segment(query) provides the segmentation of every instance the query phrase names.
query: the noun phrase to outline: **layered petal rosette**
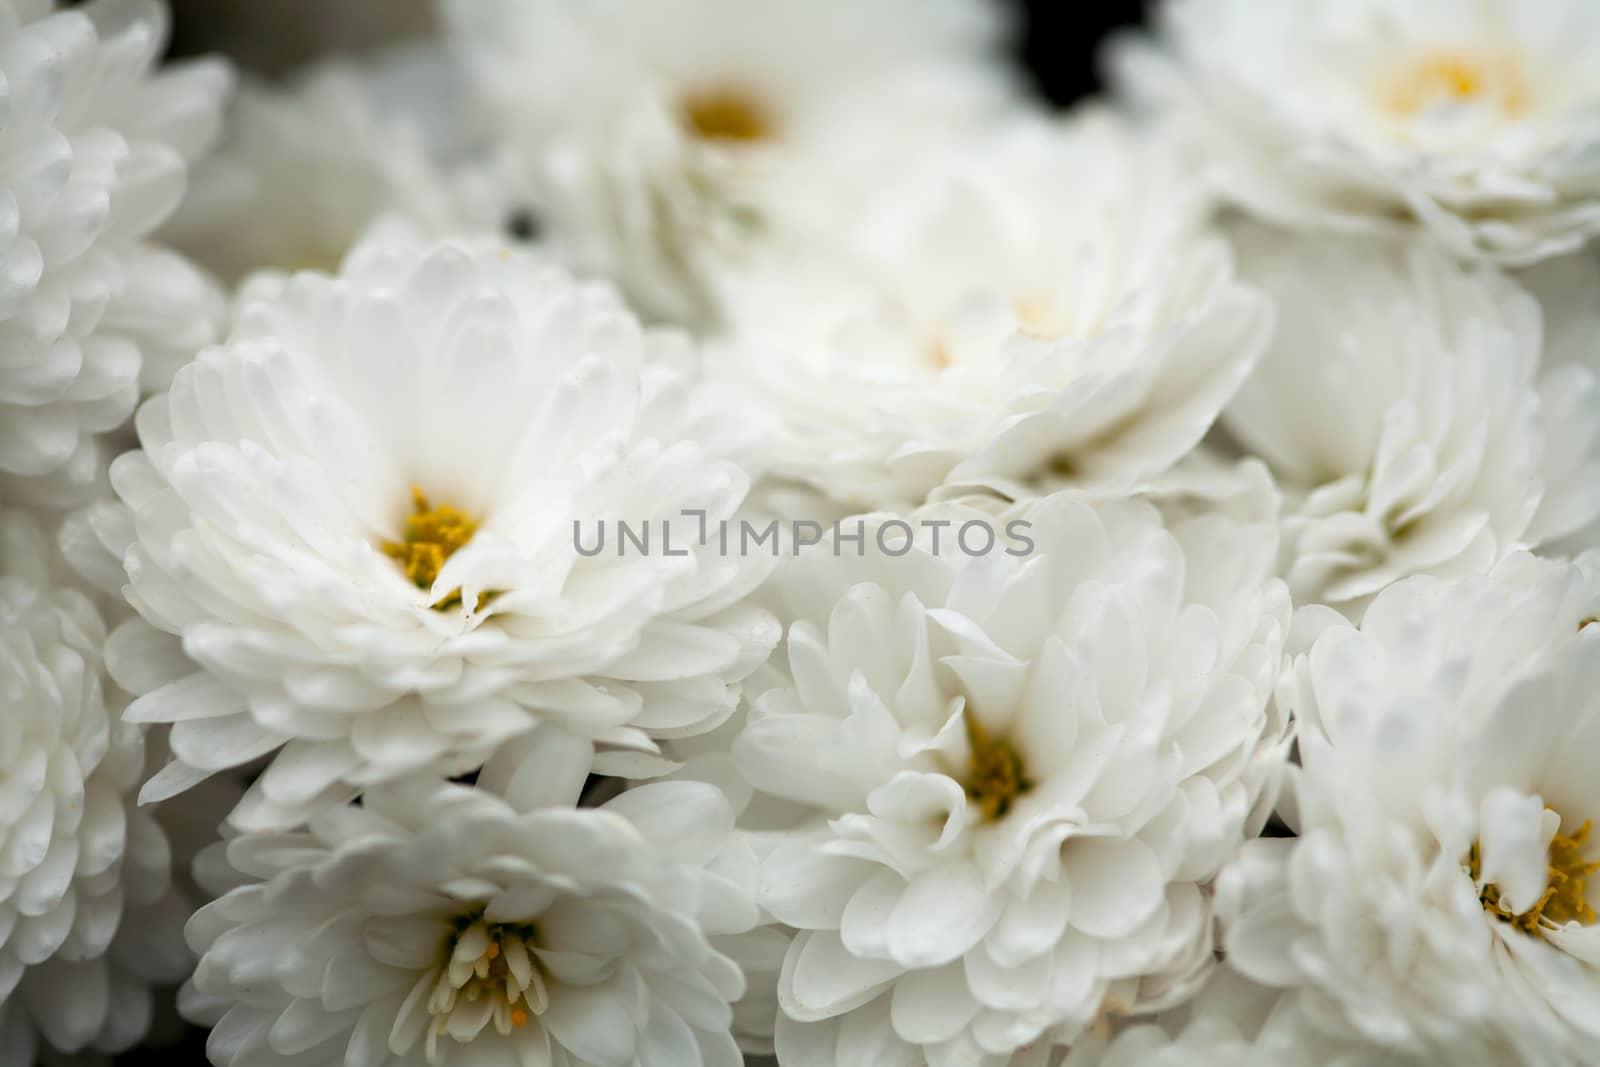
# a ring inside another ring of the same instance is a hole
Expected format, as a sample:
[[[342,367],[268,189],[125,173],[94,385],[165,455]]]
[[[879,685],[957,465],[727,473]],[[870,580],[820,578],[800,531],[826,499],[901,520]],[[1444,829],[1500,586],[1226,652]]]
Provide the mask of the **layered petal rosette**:
[[[978,487],[1021,497],[1062,486],[1121,496],[1168,470],[1196,446],[1259,359],[1269,336],[1272,309],[1261,295],[1235,278],[1229,246],[1208,227],[1211,203],[1174,154],[1108,115],[1090,115],[1066,124],[1016,122],[885,184],[823,254],[776,258],[761,269],[742,267],[718,276],[734,314],[716,363],[718,377],[743,384],[782,432],[756,463],[857,509],[915,507],[933,496]]]
[[[1279,323],[1267,355],[1223,416],[1223,425],[1246,450],[1268,462],[1284,494],[1284,570],[1297,602],[1321,601],[1357,616],[1375,594],[1407,574],[1464,576],[1484,573],[1512,552],[1569,540],[1600,518],[1600,413],[1600,340],[1572,327],[1600,308],[1594,269],[1576,261],[1547,264],[1533,281],[1548,291],[1549,314],[1524,286],[1492,268],[1467,268],[1424,248],[1360,240],[1294,239],[1250,229],[1240,238],[1246,275],[1275,298]]]
[[[178,358],[215,339],[222,308],[220,293],[190,265],[147,239],[175,209],[185,190],[186,170],[215,139],[229,83],[228,71],[216,61],[194,61],[156,72],[167,29],[166,7],[149,0],[107,0],[62,11],[50,0],[6,0],[0,4],[0,220],[0,479],[9,493],[54,507],[84,498],[105,467],[96,438],[124,425],[144,387],[161,388]]]
[[[997,520],[984,511],[929,509],[918,520],[953,523],[940,553],[927,540],[893,559],[873,552],[803,555],[784,580],[792,612],[784,680],[755,700],[733,755],[755,788],[791,804],[792,819],[762,842],[761,904],[797,931],[779,981],[778,1056],[796,1067],[873,1062],[959,1066],[1048,1063],[1052,1042],[1069,1041],[1101,1018],[1153,1011],[1191,996],[1214,964],[1208,883],[1240,843],[1265,821],[1288,744],[1285,722],[1268,703],[1288,619],[1287,593],[1270,572],[1273,530],[1206,517],[1165,530],[1149,505],[1126,501],[1097,510],[1061,494],[1003,513],[999,520],[1033,544],[970,556],[950,542],[966,524]]]
[[[1381,593],[1357,629],[1324,608],[1306,608],[1296,620],[1296,655],[1277,697],[1299,722],[1298,839],[1253,842],[1218,883],[1228,959],[1254,980],[1291,991],[1306,1016],[1327,1035],[1352,1035],[1431,1063],[1589,1063],[1600,1027],[1600,926],[1596,926],[1600,857],[1591,830],[1600,795],[1591,765],[1600,734],[1600,560],[1592,553],[1570,564],[1518,554],[1484,577],[1452,581],[1410,578]]]
[[[1593,62],[1600,31],[1586,0],[1352,0],[1336,4],[1275,3],[1258,0],[1169,0],[1159,10],[1157,44],[1130,49],[1123,67],[1127,88],[1174,124],[1225,196],[1247,211],[1280,226],[1394,235],[1431,243],[1460,258],[1524,265],[1577,249],[1600,230],[1600,174],[1593,162],[1600,145],[1600,73]]]
[[[122,1051],[141,1039],[151,1023],[153,983],[176,984],[193,964],[180,939],[185,903],[172,897],[172,852],[152,812],[133,803],[145,764],[142,732],[121,718],[123,695],[106,679],[101,659],[107,631],[91,599],[77,589],[38,523],[17,510],[0,511],[0,726],[0,1061],[28,1065],[51,1049],[61,1053]]]
[[[739,969],[714,943],[754,926],[753,854],[733,836],[733,809],[713,786],[686,782],[656,783],[625,793],[599,808],[573,808],[590,763],[587,754],[569,738],[535,747],[514,746],[471,787],[421,780],[373,788],[360,805],[319,812],[305,832],[240,837],[225,847],[236,885],[194,916],[188,934],[202,960],[183,1001],[189,1015],[215,1021],[207,1052],[218,1066],[323,1064],[344,1067],[469,1067],[534,1064],[568,1067],[740,1067],[742,1057],[729,1034],[732,1008],[744,985]]]
[[[617,279],[634,303],[649,314],[699,326],[715,324],[723,310],[706,280],[707,265],[767,247],[814,247],[863,188],[916,154],[953,143],[1011,104],[1011,75],[998,60],[1006,25],[1000,5],[984,0],[665,0],[643,4],[620,0],[462,0],[443,4],[447,28],[554,246],[568,262]]]
[[[771,558],[721,556],[711,543],[695,544],[685,509],[714,525],[740,506],[748,478],[681,438],[680,337],[644,332],[607,287],[585,285],[501,243],[434,243],[387,229],[353,252],[339,278],[304,273],[267,287],[246,303],[227,345],[206,351],[138,415],[142,450],[117,460],[112,478],[127,506],[120,529],[101,536],[125,543],[126,594],[143,618],[118,629],[109,656],[163,663],[170,678],[129,709],[138,721],[171,722],[175,762],[145,789],[147,798],[168,795],[216,771],[277,753],[235,816],[244,825],[293,823],[315,804],[424,767],[456,775],[480,765],[500,744],[546,720],[586,737],[649,750],[652,739],[707,731],[732,713],[740,679],[764,659],[777,633],[769,615],[742,602]],[[624,545],[617,522],[654,539],[646,551]],[[677,522],[678,544],[664,543],[666,523]]]

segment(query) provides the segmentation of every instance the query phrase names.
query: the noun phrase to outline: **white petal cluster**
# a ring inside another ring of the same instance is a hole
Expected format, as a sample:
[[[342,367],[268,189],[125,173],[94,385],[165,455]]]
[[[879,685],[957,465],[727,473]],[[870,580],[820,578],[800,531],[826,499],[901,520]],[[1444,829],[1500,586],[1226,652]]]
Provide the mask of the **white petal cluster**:
[[[1588,1067],[1600,1041],[1600,197],[1600,21],[1585,0],[1162,0],[1149,33],[1116,38],[1107,93],[1053,113],[1005,51],[1023,43],[1041,83],[1063,84],[1044,2],[969,0],[406,0],[323,3],[281,34],[252,0],[182,5],[171,45],[165,0],[0,0],[0,1067],[107,1067],[135,1045],[180,1040],[159,1062],[276,1067]],[[215,39],[243,68],[189,53]]]
[[[729,1033],[732,1003],[743,991],[741,972],[712,939],[745,931],[758,920],[749,892],[755,857],[733,834],[733,810],[715,787],[693,782],[663,782],[632,790],[597,808],[574,808],[590,760],[578,747],[558,742],[493,766],[474,788],[420,781],[372,789],[360,808],[335,808],[313,819],[305,832],[237,838],[225,847],[239,884],[194,915],[188,934],[202,961],[185,996],[190,1013],[217,1017],[207,1052],[219,1066],[332,1063],[417,1067],[529,1064],[739,1067],[742,1058]]]
[[[207,60],[153,72],[167,35],[165,9],[144,0],[104,0],[81,9],[57,10],[53,0],[5,0],[0,5],[0,277],[0,486],[42,504],[61,507],[91,490],[104,465],[97,439],[125,424],[142,389],[164,385],[176,351],[186,357],[213,338],[222,300],[207,280],[174,253],[145,240],[175,209],[184,192],[186,169],[214,139],[229,78],[225,68]]]
[[[767,613],[739,601],[763,574],[762,558],[722,558],[686,537],[670,554],[625,552],[618,533],[602,552],[587,553],[607,522],[666,523],[693,509],[714,525],[737,509],[748,485],[744,473],[669,435],[673,390],[659,383],[682,339],[644,332],[605,286],[576,284],[560,271],[497,241],[437,244],[387,229],[353,252],[339,278],[300,274],[244,305],[226,345],[202,352],[138,417],[142,450],[119,457],[111,476],[125,504],[127,596],[140,615],[111,639],[115,657],[165,657],[175,678],[141,696],[128,713],[138,722],[171,722],[175,762],[144,794],[159,799],[219,770],[278,753],[234,817],[242,824],[293,825],[311,805],[418,769],[460,773],[482,764],[502,742],[549,720],[587,737],[648,749],[651,737],[687,736],[714,727],[733,711],[737,681],[763,660],[777,633]]]
[[[1224,963],[1192,1002],[1152,1020],[1143,1020],[1111,1033],[1093,1034],[1078,1040],[1054,1067],[1281,1067],[1424,1067],[1424,1062],[1378,1045],[1320,1034],[1311,1029],[1292,998],[1247,981]]]
[[[943,155],[933,166],[886,185],[863,212],[848,249],[797,270],[787,253],[763,272],[736,266],[722,281],[734,314],[716,376],[746,384],[782,430],[760,462],[776,476],[797,479],[854,509],[919,505],[937,490],[981,487],[1025,497],[1044,484],[1122,495],[1171,467],[1200,441],[1262,354],[1272,317],[1267,300],[1235,279],[1228,245],[1208,225],[1209,199],[1181,172],[1181,159],[1105,115],[1061,125],[1023,121]]]
[[[786,644],[787,680],[755,700],[733,754],[750,781],[803,813],[762,861],[761,904],[798,933],[783,962],[777,1047],[781,1062],[812,1067],[885,1058],[936,1065],[1000,1065],[1022,1048],[1074,1037],[1101,1016],[1154,1009],[1192,993],[1214,961],[1207,883],[1269,808],[1286,740],[1285,722],[1267,705],[1288,623],[1288,598],[1269,575],[1273,531],[1207,518],[1167,531],[1147,504],[1117,504],[1098,510],[1059,496],[1008,513],[1040,547],[1031,557],[938,555],[925,543],[895,564],[826,554],[798,563],[785,580],[794,619]],[[982,521],[958,509],[946,521]]]
[[[1589,833],[1600,799],[1591,765],[1600,737],[1600,557],[1590,554],[1571,564],[1513,555],[1486,577],[1449,584],[1421,576],[1399,583],[1377,597],[1358,630],[1322,609],[1305,609],[1295,626],[1303,647],[1283,680],[1277,700],[1299,720],[1298,839],[1252,842],[1219,884],[1231,963],[1256,981],[1293,990],[1308,1018],[1331,1035],[1352,1034],[1435,1063],[1589,1063],[1600,1028],[1600,926],[1595,926],[1600,849]]]
[[[388,214],[401,213],[415,226],[442,235],[480,225],[489,228],[500,221],[491,214],[498,202],[479,166],[450,170],[449,164],[474,158],[474,131],[461,129],[451,103],[466,91],[460,71],[437,49],[401,45],[362,63],[332,59],[295,74],[287,86],[251,81],[242,85],[232,106],[226,141],[196,170],[190,195],[163,235],[221,277],[236,281],[256,271],[337,270],[345,255],[372,223]]]
[[[119,699],[102,671],[105,626],[90,598],[70,586],[60,559],[36,521],[17,511],[0,512],[0,810],[0,1050],[7,1064],[29,1064],[46,1046],[68,1054],[82,1050],[122,1051],[143,1036],[151,1021],[151,982],[176,983],[191,964],[177,935],[183,916],[163,907],[172,874],[167,841],[151,813],[132,802],[144,770],[144,742],[137,728],[121,720]]]
[[[691,0],[568,2],[561,0],[445,0],[442,7],[450,35],[486,103],[517,175],[544,213],[554,246],[575,265],[616,277],[633,300],[650,314],[696,324],[715,320],[720,310],[703,278],[707,263],[794,238],[812,246],[865,185],[906,164],[906,155],[971,134],[1008,99],[1011,77],[993,55],[1007,23],[992,0]]]
[[[1130,50],[1123,71],[1131,89],[1181,128],[1179,135],[1211,171],[1217,188],[1246,211],[1288,228],[1403,236],[1425,241],[1465,259],[1524,265],[1574,250],[1600,232],[1600,175],[1592,161],[1600,146],[1600,74],[1593,61],[1600,29],[1586,0],[1353,0],[1332,4],[1284,4],[1247,0],[1167,0],[1158,9],[1158,43]]]
[[[1572,289],[1576,306],[1548,325],[1536,295],[1494,269],[1463,267],[1425,248],[1324,238],[1284,238],[1251,229],[1241,239],[1245,275],[1274,298],[1278,325],[1266,357],[1224,414],[1224,426],[1250,453],[1267,460],[1285,495],[1286,574],[1297,600],[1324,602],[1357,611],[1386,586],[1410,574],[1480,575],[1514,551],[1555,542],[1589,526],[1600,514],[1600,335],[1559,335],[1567,325],[1600,314],[1600,276],[1587,261],[1555,261],[1535,280],[1552,289]]]

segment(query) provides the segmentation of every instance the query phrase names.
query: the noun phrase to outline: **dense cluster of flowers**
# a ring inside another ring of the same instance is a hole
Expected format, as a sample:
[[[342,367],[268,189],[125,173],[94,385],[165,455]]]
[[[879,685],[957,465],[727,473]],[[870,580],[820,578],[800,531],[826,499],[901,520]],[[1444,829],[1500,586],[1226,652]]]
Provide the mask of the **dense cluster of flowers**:
[[[188,1019],[217,1067],[1510,1067],[1600,1063],[1600,237],[1600,26],[1589,0],[1169,0],[1109,50],[1107,93],[1062,114],[1032,98],[1006,54],[1014,22],[991,0],[437,0],[435,36],[258,83],[217,60],[163,63],[168,16],[159,0],[0,1],[0,1065],[98,1063]]]

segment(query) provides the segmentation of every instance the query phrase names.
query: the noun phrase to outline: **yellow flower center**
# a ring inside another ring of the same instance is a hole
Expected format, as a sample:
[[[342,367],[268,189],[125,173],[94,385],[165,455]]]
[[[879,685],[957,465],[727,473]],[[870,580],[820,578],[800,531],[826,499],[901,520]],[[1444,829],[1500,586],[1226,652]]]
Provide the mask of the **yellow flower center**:
[[[469,515],[447,505],[432,507],[419,486],[412,489],[414,513],[407,518],[402,541],[383,541],[380,546],[382,552],[400,565],[406,577],[422,590],[431,589],[440,571],[451,555],[470,541],[477,529],[477,522]],[[442,612],[460,604],[461,596],[458,588],[431,606]],[[478,599],[480,608],[487,594]]]
[[[1401,116],[1415,116],[1436,105],[1475,102],[1493,102],[1507,115],[1522,114],[1528,107],[1528,90],[1520,65],[1509,57],[1450,50],[1440,50],[1423,55],[1417,62],[1409,64],[1387,82],[1385,94],[1390,109]]]
[[[1513,912],[1502,901],[1500,889],[1492,883],[1481,883],[1481,860],[1479,843],[1474,842],[1468,854],[1466,866],[1475,883],[1481,884],[1480,899],[1485,911],[1529,934],[1542,938],[1545,931],[1573,921],[1586,926],[1595,924],[1597,915],[1586,899],[1588,877],[1600,870],[1600,862],[1588,862],[1584,857],[1592,825],[1586,821],[1570,835],[1557,832],[1548,849],[1546,889],[1533,907],[1520,913]]]
[[[1017,317],[1020,332],[1031,339],[1041,341],[1055,341],[1070,336],[1073,332],[1073,325],[1049,298],[1034,295],[1020,298],[1014,302],[1013,309]]]
[[[987,821],[996,821],[1007,813],[1015,799],[1029,790],[1033,784],[1027,777],[1022,759],[1009,742],[991,737],[976,715],[969,710],[964,716],[967,737],[971,754],[966,786],[966,793],[982,811]]]
[[[426,1004],[432,1018],[426,1038],[426,1053],[429,1064],[441,1063],[440,1037],[449,1037],[461,1044],[469,1043],[490,1024],[502,1036],[509,1036],[514,1029],[524,1027],[548,1008],[548,992],[541,969],[531,950],[535,935],[532,925],[490,924],[480,917],[465,917],[457,923],[458,933]]]
[[[1578,631],[1581,632],[1590,626],[1596,625],[1600,625],[1600,617],[1594,616],[1589,616],[1578,623]]]
[[[689,130],[703,140],[751,143],[771,139],[775,126],[766,109],[754,95],[736,88],[717,88],[692,94],[683,101],[683,117]]]

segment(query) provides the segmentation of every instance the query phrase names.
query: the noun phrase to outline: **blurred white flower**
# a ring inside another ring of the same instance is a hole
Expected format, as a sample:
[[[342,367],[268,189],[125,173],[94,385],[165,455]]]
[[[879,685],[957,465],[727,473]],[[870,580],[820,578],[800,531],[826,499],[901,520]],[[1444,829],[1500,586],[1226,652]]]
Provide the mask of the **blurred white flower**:
[[[1490,268],[1466,268],[1423,248],[1364,240],[1287,238],[1251,229],[1240,238],[1242,268],[1278,305],[1277,332],[1264,360],[1224,414],[1224,426],[1249,452],[1266,459],[1287,499],[1284,518],[1286,573],[1297,602],[1321,601],[1356,615],[1384,587],[1412,573],[1459,576],[1485,573],[1506,555],[1576,533],[1600,516],[1600,337],[1576,335],[1562,341],[1563,356],[1546,360],[1546,351],[1567,326],[1562,318],[1546,324],[1538,302],[1514,281]],[[1549,264],[1548,271],[1577,270],[1579,280],[1594,275],[1575,264]],[[1589,316],[1600,306],[1600,287],[1584,296]]]
[[[49,0],[3,0],[0,4],[0,212],[0,473],[13,493],[57,507],[88,494],[104,467],[95,437],[121,427],[135,406],[141,386],[162,387],[180,350],[213,340],[222,303],[214,288],[184,261],[146,240],[176,207],[185,188],[185,171],[214,139],[229,83],[228,71],[216,61],[197,61],[154,72],[166,38],[166,10],[160,3],[110,0],[58,12]]]
[[[761,556],[722,557],[679,512],[699,508],[712,526],[735,511],[748,488],[746,475],[675,436],[683,427],[672,361],[684,354],[681,337],[643,331],[607,287],[585,285],[501,243],[435,243],[385,228],[352,253],[338,279],[305,273],[259,289],[224,346],[205,351],[137,419],[143,450],[120,457],[111,472],[127,511],[97,517],[93,535],[124,550],[128,599],[143,617],[117,629],[108,652],[114,675],[133,662],[147,682],[128,714],[137,721],[171,722],[175,762],[145,788],[146,800],[168,796],[219,770],[278,753],[234,815],[237,826],[291,826],[317,804],[423,767],[457,775],[479,765],[503,742],[547,720],[589,737],[648,750],[653,739],[705,732],[732,713],[739,680],[765,658],[778,633],[771,617],[741,601],[773,562]],[[616,522],[655,526],[652,552],[622,551]],[[664,522],[674,522],[675,548],[662,543]],[[605,550],[589,554],[607,526]]]
[[[967,134],[1010,99],[1011,76],[996,54],[1006,26],[999,5],[986,0],[701,0],[445,0],[447,26],[495,118],[495,127],[537,203],[550,238],[576,266],[617,278],[636,305],[649,314],[700,326],[718,315],[701,275],[705,261],[789,235],[808,245],[826,244],[841,207],[924,147]]]
[[[1330,1036],[1352,1035],[1438,1064],[1588,1064],[1600,1031],[1600,931],[1593,906],[1600,902],[1600,843],[1590,839],[1600,795],[1592,760],[1600,742],[1600,554],[1563,564],[1518,554],[1484,577],[1449,582],[1427,577],[1408,578],[1378,595],[1358,630],[1324,607],[1304,609],[1295,621],[1297,654],[1277,698],[1299,721],[1298,839],[1253,842],[1217,884],[1230,963],[1256,981],[1293,991],[1306,1018]]]
[[[1104,115],[1066,123],[1016,122],[864,192],[828,255],[775,254],[762,270],[736,264],[718,278],[730,319],[713,374],[745,385],[781,431],[754,464],[806,483],[856,509],[917,506],[935,492],[982,487],[1021,497],[1060,484],[1119,496],[1173,466],[1198,443],[1255,364],[1267,341],[1271,310],[1262,296],[1235,281],[1228,247],[1208,226],[1211,203],[1166,147]]]
[[[104,680],[101,659],[106,630],[90,599],[72,587],[61,561],[35,521],[16,511],[0,512],[0,799],[0,1063],[28,1065],[48,1046],[63,1053],[121,1051],[142,1037],[151,1023],[151,983],[177,983],[193,964],[181,942],[182,904],[171,899],[171,856],[165,837],[150,812],[132,802],[145,764],[142,734],[119,717],[120,699]]]
[[[1157,43],[1127,50],[1120,65],[1128,90],[1173,119],[1192,149],[1210,165],[1218,189],[1238,206],[1282,226],[1404,235],[1434,242],[1460,257],[1522,265],[1576,249],[1600,230],[1600,68],[1592,59],[1600,44],[1600,25],[1588,0],[1361,0],[1306,4],[1237,0],[1168,0],[1157,10]]]
[[[1560,490],[1546,496],[1536,523],[1541,555],[1573,555],[1600,546],[1600,411],[1600,261],[1592,250],[1581,254],[1549,260],[1517,274],[1517,280],[1540,301],[1544,329],[1539,388],[1541,409],[1546,430],[1543,472],[1547,484]]]
[[[396,213],[427,232],[443,236],[499,227],[502,203],[472,126],[463,75],[440,48],[406,44],[360,61],[330,59],[299,73],[284,86],[246,81],[234,100],[225,141],[195,172],[191,192],[163,236],[231,283],[257,271],[318,270],[333,274],[362,233],[383,216]]]
[[[663,782],[626,792],[597,809],[573,808],[590,766],[589,746],[565,736],[536,737],[533,744],[511,745],[485,769],[475,789],[420,779],[371,789],[360,805],[323,810],[303,833],[238,837],[225,847],[239,884],[195,915],[187,932],[202,959],[183,1001],[186,1014],[216,1023],[207,1050],[218,1066],[316,1063],[352,1067],[475,1067],[487,1064],[550,1064],[568,1067],[739,1067],[742,1058],[729,1033],[733,1002],[744,990],[739,968],[712,943],[754,926],[754,856],[733,834],[733,810],[720,792],[705,783]]]
[[[1268,706],[1289,616],[1288,594],[1270,572],[1274,530],[1205,517],[1165,530],[1150,506],[1126,501],[1096,510],[1059,494],[1003,513],[998,522],[1027,521],[1036,550],[1025,559],[1000,551],[970,558],[955,547],[964,521],[998,521],[995,515],[952,506],[918,512],[919,521],[949,521],[940,552],[927,539],[904,556],[808,553],[783,574],[791,613],[786,678],[755,700],[733,755],[754,787],[791,805],[798,818],[762,846],[761,905],[797,931],[779,982],[778,1055],[790,1067],[887,1062],[954,1067],[995,1067],[1030,1045],[1030,1063],[1104,1016],[1157,1010],[1194,992],[1214,961],[1207,883],[1243,840],[1264,822],[1287,749],[1286,722]]]
[[[230,1067],[1586,1067],[1600,1039],[1600,265],[1600,24],[1590,0],[1162,0],[1154,33],[1125,39],[1113,57],[1119,98],[1056,115],[1030,100],[1010,60],[1013,0],[305,0],[291,33],[260,33],[282,5],[194,0],[175,51],[243,33],[229,53],[277,71],[296,48],[317,62],[235,94],[224,63],[163,65],[171,0],[0,0],[0,1067],[96,1067],[183,1016],[210,1028],[206,1059]],[[376,18],[392,43],[361,55],[346,46]]]
[[[1102,1032],[1082,1037],[1055,1062],[1055,1067],[1321,1067],[1430,1067],[1425,1062],[1366,1043],[1319,1034],[1308,1026],[1293,998],[1244,979],[1224,961],[1193,1000],[1156,1018],[1121,1027],[1113,1020]]]

